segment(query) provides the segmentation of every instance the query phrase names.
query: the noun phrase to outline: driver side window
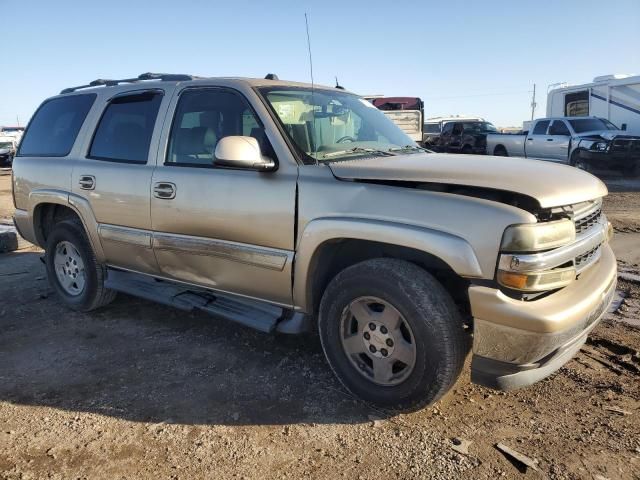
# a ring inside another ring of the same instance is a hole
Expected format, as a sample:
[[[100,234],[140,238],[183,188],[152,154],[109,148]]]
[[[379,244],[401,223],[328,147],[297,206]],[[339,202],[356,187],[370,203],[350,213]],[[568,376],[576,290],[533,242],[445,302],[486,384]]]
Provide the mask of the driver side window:
[[[257,139],[264,153],[268,154],[267,141],[264,132],[264,128],[244,98],[234,92],[221,89],[203,89],[199,90],[187,90],[183,92],[177,106],[170,134],[167,154],[165,165],[213,167],[214,153],[219,140],[227,136],[251,136]]]

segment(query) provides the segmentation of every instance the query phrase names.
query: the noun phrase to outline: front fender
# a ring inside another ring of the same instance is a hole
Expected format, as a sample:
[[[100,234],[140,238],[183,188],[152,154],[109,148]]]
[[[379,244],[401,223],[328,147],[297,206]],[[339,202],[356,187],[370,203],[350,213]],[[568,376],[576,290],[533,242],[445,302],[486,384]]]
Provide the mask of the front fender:
[[[312,266],[314,255],[324,243],[332,240],[345,239],[372,241],[410,248],[428,253],[444,261],[460,276],[482,278],[482,270],[472,247],[467,241],[454,235],[426,228],[377,220],[339,217],[341,218],[321,218],[309,222],[301,235],[295,258],[293,296],[295,305],[303,311],[310,311],[309,286],[313,276]]]

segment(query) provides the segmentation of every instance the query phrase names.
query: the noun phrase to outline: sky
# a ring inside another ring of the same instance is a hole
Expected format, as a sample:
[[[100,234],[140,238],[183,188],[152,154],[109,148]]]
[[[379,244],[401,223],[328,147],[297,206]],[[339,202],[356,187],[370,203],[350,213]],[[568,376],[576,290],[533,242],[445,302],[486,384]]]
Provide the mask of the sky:
[[[146,72],[188,73],[204,76],[237,76],[260,77],[274,72],[282,79],[310,82],[310,74],[304,14],[308,13],[315,83],[335,85],[335,76],[344,87],[361,95],[420,96],[425,102],[425,117],[456,114],[480,115],[498,126],[519,126],[531,116],[531,91],[536,83],[536,117],[545,116],[547,86],[556,82],[589,83],[595,76],[617,73],[640,73],[640,0],[581,1],[575,0],[389,1],[305,1],[121,0],[97,1],[87,0],[1,0],[3,23],[3,71],[0,77],[0,125],[25,124],[41,101],[66,87],[83,84],[98,78],[127,78]]]

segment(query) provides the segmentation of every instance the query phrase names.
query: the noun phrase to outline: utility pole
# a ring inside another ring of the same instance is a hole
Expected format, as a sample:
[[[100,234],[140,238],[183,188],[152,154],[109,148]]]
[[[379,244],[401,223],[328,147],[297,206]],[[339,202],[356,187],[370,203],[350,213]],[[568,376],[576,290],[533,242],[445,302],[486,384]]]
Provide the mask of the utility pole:
[[[536,90],[536,85],[534,82],[533,88],[533,92],[531,106],[531,118],[532,122],[534,120],[535,110],[537,105],[535,100]]]

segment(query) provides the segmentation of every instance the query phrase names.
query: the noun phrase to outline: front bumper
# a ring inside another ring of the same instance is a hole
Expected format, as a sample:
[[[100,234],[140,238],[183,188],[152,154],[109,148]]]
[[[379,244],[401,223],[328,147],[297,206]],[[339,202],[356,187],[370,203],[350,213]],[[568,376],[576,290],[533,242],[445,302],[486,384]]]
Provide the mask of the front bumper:
[[[542,299],[527,302],[510,298],[497,289],[479,286],[470,286],[469,292],[472,314],[474,318],[474,330],[472,370],[472,382],[500,390],[508,390],[533,384],[554,372],[572,358],[586,340],[588,334],[597,324],[610,304],[616,287],[617,267],[615,258],[609,245],[605,244],[598,262],[583,272],[572,284]]]
[[[632,171],[640,165],[640,152],[613,152],[611,151],[603,152],[587,150],[580,150],[580,157],[590,163],[596,168],[604,170],[627,170]]]

